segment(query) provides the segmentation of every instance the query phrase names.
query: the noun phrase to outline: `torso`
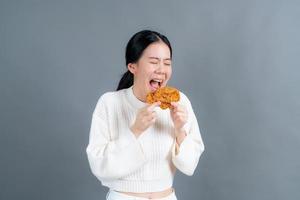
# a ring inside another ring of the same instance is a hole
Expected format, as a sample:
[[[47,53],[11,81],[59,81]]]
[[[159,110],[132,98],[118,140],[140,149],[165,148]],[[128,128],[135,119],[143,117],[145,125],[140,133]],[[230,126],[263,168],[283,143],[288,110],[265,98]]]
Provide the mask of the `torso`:
[[[133,196],[146,198],[151,199],[159,198],[163,198],[169,195],[173,192],[174,192],[174,190],[171,186],[171,188],[169,188],[165,190],[158,192],[154,192],[142,193],[138,193],[128,192],[116,191],[127,195]]]

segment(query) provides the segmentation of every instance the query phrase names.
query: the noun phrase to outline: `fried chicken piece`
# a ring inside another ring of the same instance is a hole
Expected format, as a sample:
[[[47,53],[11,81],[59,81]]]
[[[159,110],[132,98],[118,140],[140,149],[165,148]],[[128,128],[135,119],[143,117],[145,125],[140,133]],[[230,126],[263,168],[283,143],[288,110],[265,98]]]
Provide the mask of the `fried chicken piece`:
[[[155,102],[160,101],[161,103],[160,108],[163,109],[171,108],[171,102],[178,102],[180,99],[180,95],[179,91],[175,88],[167,86],[157,89],[155,92],[151,92],[147,94],[146,99],[147,103],[151,104]]]

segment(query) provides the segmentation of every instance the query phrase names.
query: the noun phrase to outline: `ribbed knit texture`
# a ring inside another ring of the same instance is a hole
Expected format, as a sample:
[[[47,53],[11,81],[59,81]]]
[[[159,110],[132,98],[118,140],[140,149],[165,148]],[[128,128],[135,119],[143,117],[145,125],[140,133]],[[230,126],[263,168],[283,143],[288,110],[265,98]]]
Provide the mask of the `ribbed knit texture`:
[[[136,98],[133,93],[132,86],[130,88],[103,94],[99,99],[93,114],[90,132],[89,143],[86,150],[90,166],[94,175],[101,181],[102,185],[106,186],[114,190],[128,192],[152,192],[161,191],[172,186],[176,168],[185,174],[192,176],[198,163],[200,156],[204,150],[204,146],[199,129],[198,123],[189,100],[181,91],[180,93],[181,99],[179,103],[187,107],[189,116],[188,121],[184,128],[188,134],[180,146],[178,155],[175,155],[175,143],[174,126],[171,118],[169,109],[163,110],[158,107],[154,109],[157,113],[157,119],[155,123],[140,135],[137,140],[129,128],[134,122],[138,109],[148,105]]]

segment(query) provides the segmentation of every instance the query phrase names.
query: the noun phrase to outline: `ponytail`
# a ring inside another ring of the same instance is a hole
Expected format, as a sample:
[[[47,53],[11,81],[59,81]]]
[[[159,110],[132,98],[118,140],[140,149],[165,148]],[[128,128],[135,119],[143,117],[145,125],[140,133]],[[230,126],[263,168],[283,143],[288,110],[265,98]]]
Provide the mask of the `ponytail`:
[[[128,71],[124,73],[120,81],[119,82],[117,89],[117,91],[119,90],[128,88],[132,86],[133,84],[133,75],[128,69]]]

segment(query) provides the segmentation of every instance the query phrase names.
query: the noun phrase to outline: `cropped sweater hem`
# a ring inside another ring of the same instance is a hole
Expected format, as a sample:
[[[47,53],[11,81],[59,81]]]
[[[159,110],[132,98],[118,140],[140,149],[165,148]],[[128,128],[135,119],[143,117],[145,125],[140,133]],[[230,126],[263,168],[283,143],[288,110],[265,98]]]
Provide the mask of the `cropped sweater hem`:
[[[102,181],[102,185],[108,187],[113,190],[125,192],[135,192],[137,193],[142,191],[145,192],[155,192],[162,191],[171,187],[172,187],[173,183],[173,179],[171,178],[166,178],[168,179],[159,180],[161,179],[155,180],[130,180],[106,181]]]

